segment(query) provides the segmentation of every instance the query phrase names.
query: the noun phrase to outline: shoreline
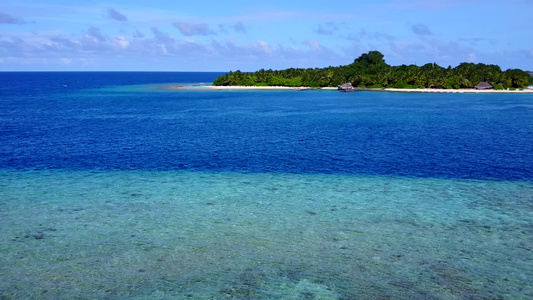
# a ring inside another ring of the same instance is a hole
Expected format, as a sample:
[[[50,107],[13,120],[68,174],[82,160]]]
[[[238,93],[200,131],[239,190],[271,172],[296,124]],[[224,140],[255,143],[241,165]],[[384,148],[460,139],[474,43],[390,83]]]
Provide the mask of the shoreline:
[[[421,89],[406,89],[388,88],[383,89],[378,89],[375,91],[396,92],[401,92],[424,93],[490,93],[494,94],[505,93],[533,93],[533,89],[515,90],[496,90],[492,89],[488,90],[466,89],[431,89],[427,88]],[[373,90],[371,89],[363,89],[366,90]]]
[[[420,89],[409,89],[387,88],[374,89],[368,88],[361,88],[354,91],[355,92],[362,91],[385,92],[396,92],[419,93],[481,93],[498,94],[502,93],[511,94],[524,94],[533,93],[533,89],[515,90],[495,90],[459,89],[432,89],[428,88]],[[192,86],[180,85],[173,85],[166,88],[172,90],[215,90],[213,91],[222,90],[292,90],[296,91],[317,90],[332,90],[336,91],[337,87],[324,87],[320,88],[300,87],[272,86],[213,86],[209,85],[190,87]]]

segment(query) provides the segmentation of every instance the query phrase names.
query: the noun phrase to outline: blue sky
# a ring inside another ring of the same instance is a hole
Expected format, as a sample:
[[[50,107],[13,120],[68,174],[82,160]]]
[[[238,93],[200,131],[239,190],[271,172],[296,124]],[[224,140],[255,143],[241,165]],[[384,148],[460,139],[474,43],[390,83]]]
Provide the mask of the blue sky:
[[[444,67],[457,65],[462,62],[497,64],[503,69],[516,68],[533,71],[533,0],[445,0],[305,1],[246,1],[226,0],[170,1],[152,0],[148,1],[36,0],[0,0],[0,71],[37,70],[90,71],[94,70],[141,71],[227,71],[231,70],[254,71],[260,69],[281,69],[291,67],[321,67],[350,64],[357,56],[372,50],[377,50],[384,54],[386,62],[391,65],[436,63]]]

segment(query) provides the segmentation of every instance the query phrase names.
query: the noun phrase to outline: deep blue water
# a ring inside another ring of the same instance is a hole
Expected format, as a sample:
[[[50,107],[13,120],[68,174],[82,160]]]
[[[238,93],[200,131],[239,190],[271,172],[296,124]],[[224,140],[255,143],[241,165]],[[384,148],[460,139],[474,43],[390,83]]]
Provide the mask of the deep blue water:
[[[333,91],[241,91],[163,90],[159,84],[187,84],[213,81],[219,73],[159,73],[115,72],[77,73],[0,73],[0,169],[17,170],[182,170],[293,173],[354,174],[449,178],[515,180],[533,180],[533,94],[437,94],[368,92],[340,93]]]

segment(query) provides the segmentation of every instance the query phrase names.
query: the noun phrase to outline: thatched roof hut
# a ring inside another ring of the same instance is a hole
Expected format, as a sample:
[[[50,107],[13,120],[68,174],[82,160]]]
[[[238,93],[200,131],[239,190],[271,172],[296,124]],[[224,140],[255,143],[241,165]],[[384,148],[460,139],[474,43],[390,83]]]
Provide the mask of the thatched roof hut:
[[[355,89],[352,85],[351,83],[346,83],[340,86],[338,86],[338,90],[344,92],[350,92],[355,90]]]
[[[475,89],[482,90],[492,89],[493,87],[490,83],[486,82],[479,82],[481,83],[477,83],[479,84],[475,86]]]

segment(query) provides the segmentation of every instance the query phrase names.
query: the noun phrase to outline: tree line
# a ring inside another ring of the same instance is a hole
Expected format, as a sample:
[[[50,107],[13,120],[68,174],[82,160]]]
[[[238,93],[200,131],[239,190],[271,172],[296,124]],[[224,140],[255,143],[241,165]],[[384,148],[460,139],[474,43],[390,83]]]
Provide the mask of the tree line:
[[[422,66],[412,65],[391,66],[386,63],[380,51],[371,51],[356,58],[352,64],[342,66],[322,68],[291,68],[283,70],[261,70],[254,72],[246,72],[236,71],[220,76],[214,81],[213,86],[281,86],[298,87],[302,86],[315,87],[335,87],[348,82],[357,87],[366,88],[428,88],[449,89],[472,88],[481,82],[488,82],[496,89],[508,89],[525,88],[533,83],[533,79],[528,72],[518,69],[509,69],[503,72],[498,65],[492,65],[468,63],[462,63],[455,67],[444,68],[434,63],[429,63]]]

